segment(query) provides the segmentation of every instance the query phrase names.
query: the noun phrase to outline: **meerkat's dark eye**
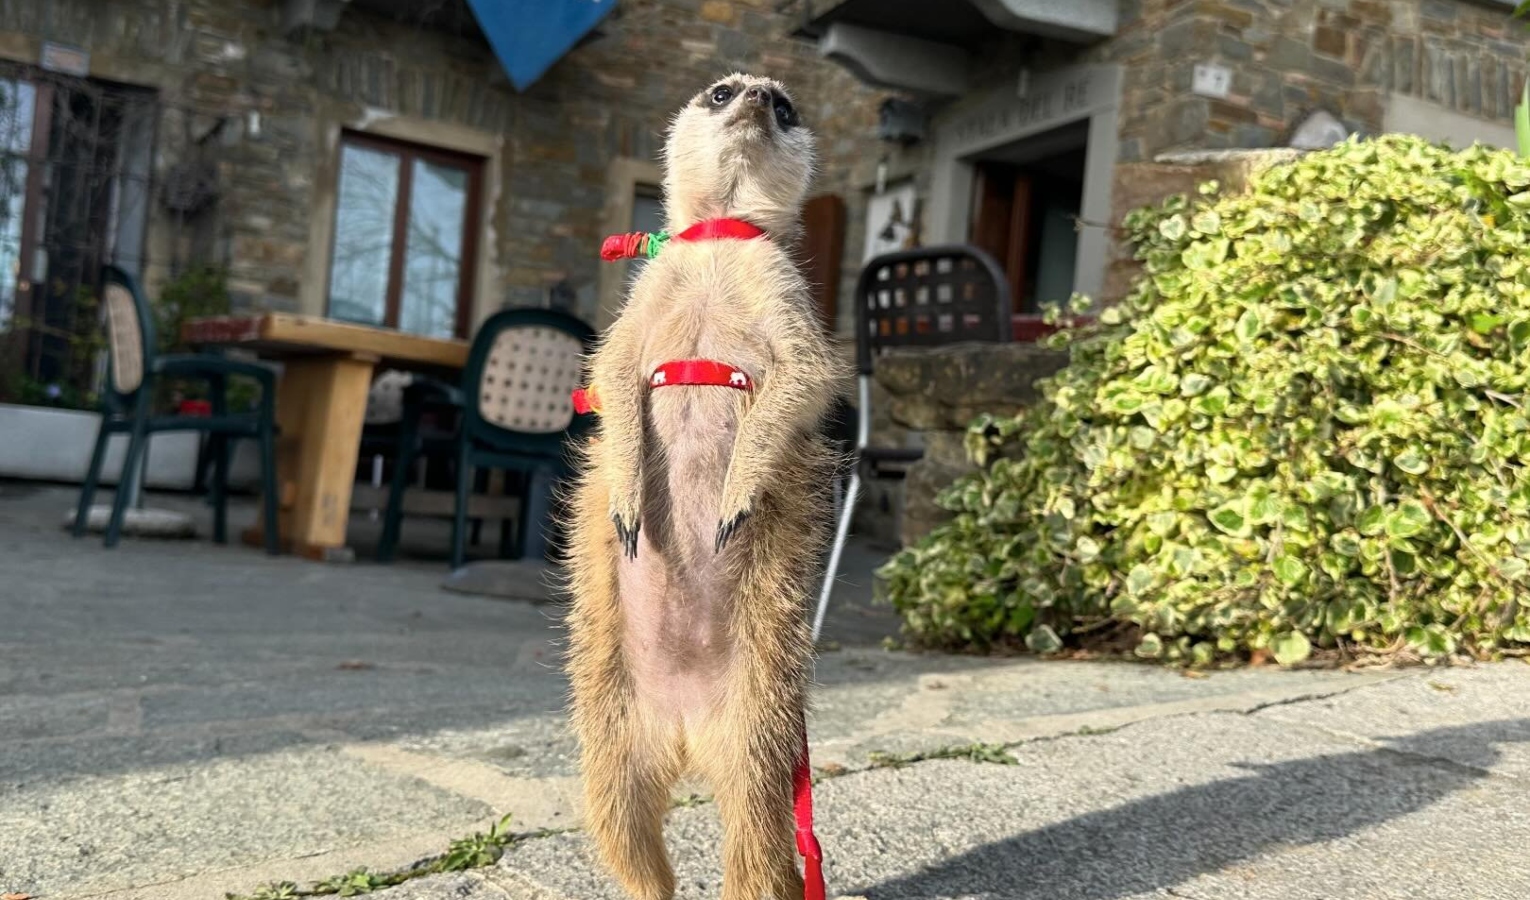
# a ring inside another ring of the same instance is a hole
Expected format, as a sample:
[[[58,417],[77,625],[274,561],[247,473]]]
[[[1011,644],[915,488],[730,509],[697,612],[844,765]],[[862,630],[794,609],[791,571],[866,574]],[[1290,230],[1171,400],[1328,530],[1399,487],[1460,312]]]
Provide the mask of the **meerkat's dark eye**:
[[[719,85],[713,89],[710,98],[713,105],[717,107],[722,107],[728,104],[734,95],[733,89],[726,85]]]
[[[774,106],[774,112],[777,121],[782,130],[787,130],[799,124],[798,114],[790,102],[783,98],[777,97]]]

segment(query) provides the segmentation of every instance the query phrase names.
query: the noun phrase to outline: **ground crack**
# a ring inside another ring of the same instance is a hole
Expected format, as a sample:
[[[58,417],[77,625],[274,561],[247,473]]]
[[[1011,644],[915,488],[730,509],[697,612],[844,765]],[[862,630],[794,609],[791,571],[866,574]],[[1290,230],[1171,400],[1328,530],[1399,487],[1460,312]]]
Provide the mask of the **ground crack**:
[[[1376,686],[1405,678],[1415,677],[1415,673],[1407,673],[1388,678],[1347,687],[1340,687],[1329,690],[1308,693],[1261,702],[1247,709],[1234,711],[1241,715],[1251,716],[1267,709],[1297,705],[1304,703],[1324,700],[1344,695],[1367,687]]]

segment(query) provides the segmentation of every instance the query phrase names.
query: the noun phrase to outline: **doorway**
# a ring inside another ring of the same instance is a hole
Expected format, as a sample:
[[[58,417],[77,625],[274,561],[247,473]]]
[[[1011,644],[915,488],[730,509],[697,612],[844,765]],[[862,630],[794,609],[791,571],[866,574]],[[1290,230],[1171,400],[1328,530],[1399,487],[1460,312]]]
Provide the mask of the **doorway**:
[[[970,158],[974,173],[968,241],[994,256],[1009,282],[1013,313],[1024,316],[1037,316],[1044,305],[1066,303],[1074,290],[1079,238],[1077,224],[1083,204],[1089,122],[1080,121],[989,150]]]

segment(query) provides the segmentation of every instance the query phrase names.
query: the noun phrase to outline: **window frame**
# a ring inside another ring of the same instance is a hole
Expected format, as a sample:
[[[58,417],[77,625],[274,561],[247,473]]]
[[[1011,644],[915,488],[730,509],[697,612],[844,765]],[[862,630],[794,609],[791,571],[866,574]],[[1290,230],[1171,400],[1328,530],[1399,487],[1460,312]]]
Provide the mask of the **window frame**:
[[[12,296],[11,310],[0,319],[0,334],[14,332],[18,319],[36,319],[38,314],[34,285],[41,280],[37,276],[41,269],[46,277],[46,262],[39,257],[45,211],[45,178],[49,156],[53,109],[53,85],[27,70],[9,75],[0,74],[18,84],[27,84],[33,88],[33,118],[26,162],[28,167],[22,198],[22,220],[18,236],[18,262],[16,274],[11,284]]]
[[[474,299],[474,283],[477,278],[484,157],[342,127],[336,149],[336,173],[334,206],[330,213],[330,246],[325,275],[324,316],[330,319],[333,294],[334,259],[339,237],[338,225],[341,209],[340,181],[344,172],[344,153],[347,145],[395,155],[400,161],[385,300],[383,322],[369,326],[399,331],[404,285],[404,267],[407,259],[409,215],[411,211],[414,162],[419,160],[466,171],[467,178],[461,251],[453,324],[453,337],[465,340],[470,331]]]
[[[654,192],[663,202],[663,176],[659,165],[654,161],[628,156],[618,156],[607,165],[606,196],[602,217],[603,235],[621,234],[631,230],[638,193]],[[620,260],[601,266],[598,273],[595,325],[598,330],[603,330],[614,322],[625,300],[625,292],[628,281],[629,261]]]

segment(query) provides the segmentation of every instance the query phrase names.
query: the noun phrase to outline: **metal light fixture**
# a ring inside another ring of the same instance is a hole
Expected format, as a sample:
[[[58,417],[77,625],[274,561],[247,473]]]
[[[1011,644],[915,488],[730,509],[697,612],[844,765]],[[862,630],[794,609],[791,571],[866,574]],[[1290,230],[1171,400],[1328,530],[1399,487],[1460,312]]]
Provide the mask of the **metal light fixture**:
[[[926,113],[922,106],[899,98],[889,97],[879,106],[878,135],[880,140],[908,145],[915,144],[923,140],[927,129]]]

